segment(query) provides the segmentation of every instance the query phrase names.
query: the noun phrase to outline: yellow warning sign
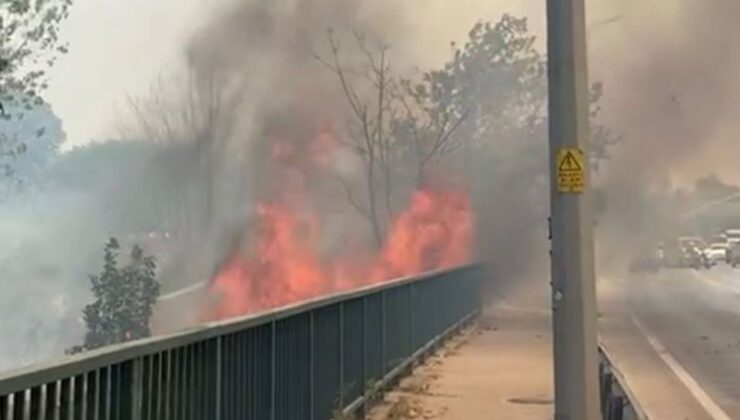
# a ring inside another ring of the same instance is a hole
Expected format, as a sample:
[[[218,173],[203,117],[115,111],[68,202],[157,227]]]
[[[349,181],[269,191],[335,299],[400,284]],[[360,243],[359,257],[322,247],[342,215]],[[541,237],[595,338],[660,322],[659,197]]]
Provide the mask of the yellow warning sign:
[[[558,151],[556,159],[557,178],[558,186],[558,191],[562,193],[579,193],[583,192],[585,188],[584,153],[580,149],[574,148],[565,148]]]

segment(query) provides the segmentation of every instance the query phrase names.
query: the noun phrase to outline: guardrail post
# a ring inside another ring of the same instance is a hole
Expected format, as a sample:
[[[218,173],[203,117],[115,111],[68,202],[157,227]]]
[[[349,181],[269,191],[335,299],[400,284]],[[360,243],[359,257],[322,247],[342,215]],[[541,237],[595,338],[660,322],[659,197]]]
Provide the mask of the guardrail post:
[[[136,359],[115,365],[111,371],[112,374],[111,379],[111,407],[113,420],[122,420],[131,419],[134,415],[135,392],[134,383]],[[72,387],[71,400],[74,403],[76,393]],[[71,414],[74,418],[74,409]],[[74,382],[73,387],[78,386]]]
[[[131,367],[132,371],[130,388],[131,396],[131,420],[140,420],[142,411],[142,402],[143,380],[142,376],[143,372],[142,358],[138,358],[131,361],[132,365]]]
[[[314,377],[315,373],[315,358],[316,356],[314,347],[315,345],[315,311],[311,310],[309,314],[309,409],[310,411],[309,420],[314,420],[315,416],[315,381]]]
[[[215,387],[215,417],[217,420],[221,420],[222,416],[223,372],[223,336],[218,336],[216,343],[216,355],[215,359],[216,367],[215,377],[216,382]]]
[[[173,358],[174,350],[170,349],[163,353],[164,361],[163,378],[164,378],[162,386],[162,410],[164,414],[164,420],[172,420],[170,410],[171,406],[170,401],[173,397],[173,393],[171,387],[172,382]]]
[[[276,326],[276,321],[272,320],[271,323],[271,379],[270,404],[270,419],[275,420],[276,416],[276,371]]]
[[[361,380],[361,384],[362,396],[364,399],[363,403],[360,409],[360,415],[361,419],[365,419],[367,412],[368,399],[367,386],[367,332],[367,299],[364,295],[362,298],[362,320],[361,327],[362,331],[361,338],[361,355],[362,359]]]
[[[381,297],[381,360],[382,364],[381,371],[381,379],[385,378],[386,374],[387,365],[386,360],[387,353],[386,349],[387,345],[386,328],[386,298],[385,291],[380,291]]]
[[[620,396],[613,395],[609,397],[608,411],[605,417],[605,420],[623,420],[624,403],[624,399]]]
[[[40,386],[35,387],[31,390],[30,401],[30,418],[34,420],[42,418],[43,411],[42,410],[42,390]]]
[[[610,399],[612,389],[613,379],[611,373],[607,372],[604,372],[601,378],[600,390],[600,394],[601,402],[600,400],[601,410],[605,417],[608,415]]]
[[[408,351],[407,353],[409,356],[414,353],[413,347],[414,339],[413,341],[414,325],[414,316],[413,293],[413,282],[408,285],[407,301],[409,322],[408,320],[408,330],[407,343]]]
[[[339,388],[338,407],[340,408],[344,407],[344,307],[343,302],[339,302],[339,320],[338,324],[339,328],[339,350],[338,354],[339,372]]]

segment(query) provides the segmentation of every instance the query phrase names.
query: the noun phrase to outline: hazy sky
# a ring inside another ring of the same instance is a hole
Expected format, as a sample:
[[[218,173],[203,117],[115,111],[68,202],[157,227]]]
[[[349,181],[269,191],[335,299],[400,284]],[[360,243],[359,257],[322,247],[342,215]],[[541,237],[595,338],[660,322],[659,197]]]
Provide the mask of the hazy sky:
[[[183,44],[194,27],[207,18],[209,14],[222,0],[74,0],[70,18],[63,25],[63,36],[70,44],[70,53],[60,59],[56,67],[52,68],[50,88],[45,95],[57,114],[63,119],[68,138],[68,146],[84,143],[93,139],[104,139],[115,121],[116,111],[122,109],[126,93],[139,94],[146,91],[152,80],[169,68],[176,65]]]
[[[63,37],[70,43],[70,53],[60,59],[56,67],[51,70],[51,82],[46,97],[63,121],[68,137],[67,147],[106,138],[115,133],[115,125],[125,108],[126,94],[140,95],[145,93],[156,78],[178,67],[183,47],[193,32],[208,22],[212,16],[233,1],[262,1],[255,0],[75,0],[70,19],[63,24]],[[392,42],[422,68],[436,64],[450,56],[449,42],[453,40],[462,40],[475,22],[480,20],[497,21],[502,13],[530,16],[530,26],[536,34],[543,34],[545,0],[399,0],[399,7],[404,10],[407,37]],[[594,23],[611,17],[615,14],[604,7],[609,0],[591,2],[589,20]],[[611,28],[600,28],[591,41],[591,49],[598,49],[601,42],[618,32]],[[592,69],[598,71],[598,62]]]
[[[126,94],[144,94],[157,77],[178,66],[183,46],[195,29],[205,24],[211,16],[233,0],[75,0],[70,18],[63,26],[63,37],[70,43],[70,53],[60,59],[56,67],[51,70],[51,82],[46,97],[63,121],[68,137],[67,147],[105,139],[115,132],[117,116],[124,110]],[[448,56],[450,40],[463,38],[468,30],[478,19],[495,20],[503,12],[521,13],[540,7],[545,2],[533,0],[455,0],[406,0],[399,3],[411,10],[407,24],[411,36],[403,42],[411,54],[418,53],[417,59],[421,66],[428,65]],[[424,2],[424,7],[417,7],[420,1]],[[542,27],[536,21],[534,27]]]
[[[103,140],[117,134],[116,123],[121,121],[127,94],[144,95],[156,78],[178,67],[182,51],[191,35],[231,2],[264,0],[75,0],[70,19],[64,23],[63,36],[70,44],[70,53],[61,59],[51,73],[51,82],[46,97],[63,121],[68,137],[67,148],[94,140]],[[634,47],[656,38],[657,34],[672,34],[683,27],[679,9],[694,0],[644,3],[638,0],[590,0],[588,4],[590,67],[591,79],[606,82],[605,115],[608,121],[612,110],[620,108],[611,104],[615,86],[622,86],[629,77],[635,63],[651,59],[649,50],[642,54]],[[530,17],[530,27],[538,36],[544,32],[545,0],[398,0],[398,6],[404,18],[403,38],[391,40],[394,49],[422,69],[439,64],[450,57],[450,40],[465,40],[468,31],[476,21],[497,21],[503,12]],[[704,150],[707,155],[714,154],[713,162],[727,160],[723,147]],[[703,159],[694,159],[700,168],[693,172],[704,172],[707,165]],[[626,126],[623,121],[614,121],[614,126]]]

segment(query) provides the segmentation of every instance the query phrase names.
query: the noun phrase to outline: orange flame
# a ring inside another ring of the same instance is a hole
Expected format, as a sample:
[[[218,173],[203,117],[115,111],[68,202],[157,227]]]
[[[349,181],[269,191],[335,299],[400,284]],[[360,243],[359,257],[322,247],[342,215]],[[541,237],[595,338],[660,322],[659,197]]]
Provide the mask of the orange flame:
[[[219,319],[253,312],[279,306],[332,292],[462,264],[469,260],[472,229],[470,206],[467,194],[454,190],[422,190],[414,193],[409,208],[400,214],[392,225],[382,248],[377,255],[367,258],[365,264],[352,263],[349,257],[323,263],[317,251],[319,234],[317,219],[308,212],[295,212],[280,204],[261,205],[258,214],[259,228],[253,249],[246,254],[242,249],[234,253],[213,280],[211,290],[221,296],[214,316]]]
[[[381,250],[379,264],[372,277],[377,281],[417,274],[426,271],[454,266],[466,262],[469,258],[472,227],[470,204],[466,193],[454,190],[420,190],[413,194],[410,207],[396,219]]]
[[[380,250],[363,256],[345,255],[326,258],[320,255],[320,217],[306,205],[296,205],[288,191],[300,183],[284,187],[284,199],[258,205],[256,217],[256,229],[252,234],[250,242],[236,249],[211,281],[210,291],[219,299],[212,316],[218,319],[247,314],[329,293],[461,264],[469,261],[472,238],[472,219],[469,199],[464,191],[451,188],[426,188],[413,192],[408,207],[394,217]],[[323,151],[305,154],[313,167],[326,168],[325,149],[334,143],[328,130],[322,128],[313,147]],[[295,156],[293,148],[277,142],[271,150],[273,159],[282,161]],[[290,166],[294,173],[296,166],[294,161]]]

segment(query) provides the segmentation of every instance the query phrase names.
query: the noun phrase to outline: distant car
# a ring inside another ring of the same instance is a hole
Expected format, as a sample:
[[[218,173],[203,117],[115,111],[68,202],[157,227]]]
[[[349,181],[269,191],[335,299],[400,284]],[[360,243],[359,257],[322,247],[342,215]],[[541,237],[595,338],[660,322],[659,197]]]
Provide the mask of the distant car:
[[[728,250],[729,245],[727,243],[715,242],[710,245],[710,246],[703,250],[703,254],[704,254],[709,264],[714,265],[718,264],[727,260],[727,256]]]
[[[740,243],[736,243],[729,247],[726,254],[726,258],[727,264],[735,268],[740,265]]]
[[[737,244],[740,243],[740,229],[727,229],[724,234],[726,236],[728,245],[732,247]]]
[[[694,246],[702,248],[707,246],[706,242],[700,237],[693,237],[686,236],[682,237],[679,237],[678,240],[679,244],[684,247],[689,246]]]
[[[706,256],[703,251],[699,248],[694,246],[688,246],[683,249],[683,257],[682,266],[685,267],[692,268],[697,270],[703,268],[709,268],[710,265]]]
[[[711,236],[710,241],[712,243],[728,243],[728,238],[726,234],[724,233],[721,233]]]

